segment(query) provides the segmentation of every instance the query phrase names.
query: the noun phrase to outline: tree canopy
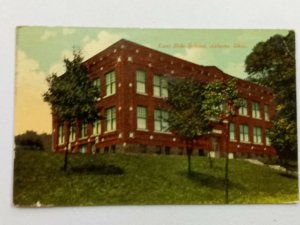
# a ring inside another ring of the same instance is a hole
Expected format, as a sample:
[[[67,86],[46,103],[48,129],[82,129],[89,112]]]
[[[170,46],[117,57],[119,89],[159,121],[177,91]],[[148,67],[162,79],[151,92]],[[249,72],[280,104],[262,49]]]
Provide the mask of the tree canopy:
[[[63,75],[57,77],[57,74],[53,74],[46,78],[49,86],[48,91],[44,95],[44,100],[50,104],[52,111],[62,121],[71,121],[76,119],[83,120],[91,121],[95,120],[98,116],[98,111],[95,103],[95,99],[99,97],[100,93],[98,88],[94,86],[92,82],[89,77],[85,68],[82,64],[83,60],[83,57],[81,57],[80,52],[73,51],[73,61],[66,58],[64,60],[66,71]]]
[[[296,104],[296,83],[295,76],[296,72],[295,65],[295,32],[291,31],[285,36],[281,35],[275,35],[269,38],[267,41],[258,43],[247,57],[245,61],[246,67],[245,71],[249,74],[248,79],[256,83],[269,87],[273,89],[276,102],[276,114],[274,119],[273,117],[273,127],[269,133],[272,144],[276,149],[282,164],[286,164],[286,160],[297,160],[297,145]]]
[[[66,71],[63,75],[59,76],[55,73],[46,78],[49,86],[48,91],[43,95],[44,101],[50,104],[53,114],[62,122],[66,122],[68,130],[71,122],[76,120],[88,122],[94,121],[99,117],[95,99],[96,100],[100,94],[98,87],[94,86],[88,75],[87,71],[83,65],[83,57],[81,57],[80,51],[73,50],[73,61],[66,58],[64,60]],[[66,138],[65,161],[64,166],[64,170],[67,170],[69,135],[67,135]]]
[[[205,94],[205,100],[203,103],[203,110],[206,114],[206,116],[212,119],[217,122],[222,122],[222,120],[227,119],[231,116],[236,115],[236,110],[241,107],[243,103],[242,99],[238,95],[238,90],[236,84],[236,79],[232,78],[225,82],[216,81],[208,84],[205,87],[204,96]]]
[[[195,81],[191,78],[185,78],[183,79],[176,79],[170,80],[168,85],[169,95],[166,101],[169,106],[169,130],[174,132],[178,135],[184,139],[192,140],[200,135],[203,135],[208,129],[208,119],[203,111],[202,104],[204,100],[203,90],[204,92],[204,85],[200,83]]]

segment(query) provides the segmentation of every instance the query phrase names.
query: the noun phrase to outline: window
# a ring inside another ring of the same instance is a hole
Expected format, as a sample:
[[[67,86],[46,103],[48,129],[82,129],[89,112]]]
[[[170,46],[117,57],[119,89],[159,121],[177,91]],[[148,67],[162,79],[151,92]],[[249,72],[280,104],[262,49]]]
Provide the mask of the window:
[[[70,127],[69,138],[70,142],[71,142],[75,141],[76,137],[76,128],[74,123],[71,123]]]
[[[139,93],[146,93],[146,75],[144,71],[136,71],[136,92]]]
[[[165,110],[160,110],[156,109],[155,111],[154,109],[154,130],[156,131],[163,132],[167,132],[168,128],[169,128],[169,124],[167,120],[168,120],[169,116],[168,112],[164,111]]]
[[[161,76],[155,75],[153,77],[153,95],[157,97],[168,97],[168,84],[166,78]]]
[[[235,124],[234,123],[230,123],[229,126],[229,140],[232,141],[236,140],[235,135]]]
[[[99,77],[93,80],[93,86],[97,88],[99,91],[99,95],[98,99],[100,99],[101,92],[100,83],[100,78]]]
[[[101,123],[99,119],[97,119],[97,120],[93,122],[93,135],[97,135],[101,133]]]
[[[271,145],[270,134],[269,135],[270,131],[269,129],[266,129],[265,135],[266,141],[266,145],[269,146]]]
[[[248,116],[248,103],[246,99],[243,99],[242,101],[242,105],[239,109],[239,115]]]
[[[64,124],[63,123],[59,125],[58,130],[58,144],[60,145],[64,144]]]
[[[105,122],[106,131],[108,132],[116,130],[116,112],[115,107],[111,107],[111,108],[106,109],[105,114],[106,115]]]
[[[249,142],[249,137],[248,126],[246,125],[240,125],[240,141],[243,142]]]
[[[80,128],[80,137],[82,138],[87,137],[87,122],[82,122]]]
[[[262,118],[261,117],[260,112],[260,104],[257,102],[252,102],[252,117],[258,119]]]
[[[115,72],[113,71],[109,73],[108,72],[105,76],[106,86],[106,96],[112,95],[116,93],[116,79]]]
[[[137,109],[137,129],[147,129],[147,111],[146,107],[138,106]]]
[[[87,145],[80,145],[79,148],[79,152],[84,154],[85,153],[87,152]]]
[[[262,142],[262,135],[261,128],[259,127],[253,127],[253,142],[256,144],[261,144]]]
[[[269,109],[268,105],[264,105],[264,119],[267,121],[269,121]]]

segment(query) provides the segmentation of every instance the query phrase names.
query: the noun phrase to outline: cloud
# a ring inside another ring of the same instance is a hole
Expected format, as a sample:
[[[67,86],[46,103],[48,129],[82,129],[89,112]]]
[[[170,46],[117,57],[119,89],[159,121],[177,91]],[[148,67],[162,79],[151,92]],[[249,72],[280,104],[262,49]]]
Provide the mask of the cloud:
[[[83,40],[84,48],[83,46],[82,52],[84,56],[85,59],[87,59],[98,53],[117,41],[121,39],[122,37],[118,35],[110,33],[106,31],[102,31],[100,32],[99,32],[96,39],[90,39],[89,35],[88,37],[87,35]]]
[[[106,31],[102,31],[98,33],[97,38],[93,39],[92,40],[90,36],[85,36],[82,40],[83,45],[82,49],[82,53],[84,57],[84,59],[87,59],[98,53],[120,39],[122,38],[118,35],[112,34]],[[66,49],[61,52],[59,60],[51,65],[49,71],[48,69],[48,74],[57,73],[55,74],[60,75],[65,72],[65,68],[64,66],[63,59],[66,58],[72,59],[73,58],[73,54],[72,50]],[[64,28],[63,31],[66,35],[76,31],[75,30],[75,29]]]
[[[16,77],[16,85],[15,108],[15,134],[19,134],[24,132],[27,130],[34,130],[40,133],[44,132],[51,133],[51,119],[50,108],[42,99],[42,95],[47,89],[47,85],[45,80],[46,74],[40,70],[38,62],[30,58],[26,55],[24,51],[18,49],[17,54]]]
[[[215,63],[213,59],[212,54],[205,48],[187,48],[184,53],[179,53],[175,54],[175,58],[176,57],[195,63],[201,65],[209,66],[210,65],[214,65]]]
[[[215,66],[219,68],[221,70],[230,75],[243,79],[245,79],[247,75],[246,75],[244,71],[245,69],[244,62],[232,57],[230,56],[232,55],[234,50],[231,48],[226,48],[222,49],[216,48],[188,48],[190,49],[185,49],[185,53],[179,53],[175,54],[175,56],[188,61],[193,62],[199,65],[210,66]]]
[[[223,69],[223,71],[226,73],[239,78],[241,79],[245,79],[247,76],[248,75],[244,72],[245,70],[245,65],[242,61],[241,63],[229,63],[226,68],[225,66]]]
[[[57,36],[57,32],[55,31],[53,31],[45,30],[41,37],[39,38],[42,40],[46,40],[53,37]]]
[[[73,52],[70,50],[63,50],[60,56],[60,58],[59,62],[53,64],[50,68],[48,72],[48,74],[50,74],[57,73],[55,74],[60,75],[64,73],[65,71],[65,67],[63,61],[64,58],[72,59],[73,57]]]

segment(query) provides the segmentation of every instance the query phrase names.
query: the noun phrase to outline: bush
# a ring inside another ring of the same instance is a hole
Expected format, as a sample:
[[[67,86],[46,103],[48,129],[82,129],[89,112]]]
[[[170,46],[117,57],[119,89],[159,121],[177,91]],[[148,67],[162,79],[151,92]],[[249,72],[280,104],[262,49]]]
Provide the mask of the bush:
[[[44,133],[42,134],[38,134],[34,131],[26,131],[25,133],[15,136],[15,138],[16,150],[25,149],[25,150],[29,149],[32,150],[51,150],[51,135],[49,134]]]

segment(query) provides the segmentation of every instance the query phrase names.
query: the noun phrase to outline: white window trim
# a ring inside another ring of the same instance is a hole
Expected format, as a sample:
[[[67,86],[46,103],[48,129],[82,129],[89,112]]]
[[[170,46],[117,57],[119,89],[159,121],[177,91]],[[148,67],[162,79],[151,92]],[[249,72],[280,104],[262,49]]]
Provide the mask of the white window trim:
[[[163,99],[167,99],[169,94],[168,91],[168,87],[164,88],[162,86],[162,80],[166,80],[166,78],[164,76],[160,75],[153,75],[153,79],[152,83],[153,89],[153,95],[154,97]],[[159,78],[159,86],[155,85],[154,84],[154,78],[157,77]],[[154,91],[154,87],[158,87],[159,89],[159,93],[157,96]],[[161,90],[166,89],[167,93],[167,96],[163,96],[162,93],[163,91]]]
[[[114,132],[117,130],[117,111],[115,106],[108,108],[105,110],[105,115],[107,118],[107,111],[110,110],[114,109],[115,114],[115,118],[111,117],[110,121],[110,127],[109,125],[110,129],[111,130],[107,130],[108,126],[107,125],[107,120],[105,117],[105,129],[104,134]],[[114,118],[115,122],[115,127],[112,127],[111,125],[112,125],[111,123]]]
[[[253,129],[253,144],[259,145],[263,145],[262,134],[262,129],[263,128],[259,127],[254,126]],[[261,130],[260,131],[260,135],[261,136],[257,135],[255,131],[257,129]],[[256,139],[259,139],[260,136],[260,141],[261,142],[256,142]]]
[[[102,98],[105,98],[116,94],[117,92],[117,82],[116,78],[117,79],[115,71],[114,70],[107,73],[104,75],[105,79],[105,96]],[[107,90],[107,82],[106,80],[109,73],[111,77],[112,72],[114,75],[115,80],[114,82],[110,82],[109,87],[110,85],[110,90],[112,86],[113,83],[115,88],[114,89],[115,92],[113,93],[109,93],[108,95]]]
[[[146,72],[142,70],[137,70],[135,75],[136,75],[135,77],[136,81],[135,79],[136,83],[136,92],[137,94],[148,95],[147,92],[147,81]],[[142,72],[144,75],[145,80],[144,82],[138,81],[137,77],[137,73],[139,72]],[[138,83],[144,84],[144,89],[146,90],[142,91],[139,91],[138,88]]]

